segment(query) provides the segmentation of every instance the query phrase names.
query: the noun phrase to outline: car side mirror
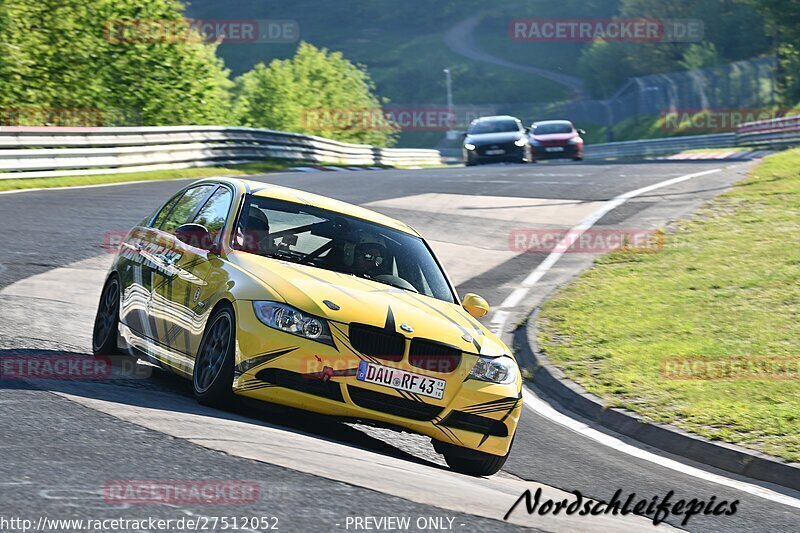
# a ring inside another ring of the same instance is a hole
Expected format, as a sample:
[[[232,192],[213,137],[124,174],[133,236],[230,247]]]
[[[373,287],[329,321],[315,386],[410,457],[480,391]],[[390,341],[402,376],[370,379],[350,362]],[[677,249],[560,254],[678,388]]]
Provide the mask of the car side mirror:
[[[216,253],[217,247],[215,242],[208,229],[203,225],[192,223],[188,223],[180,226],[175,230],[174,234],[177,239],[186,244],[209,252]]]
[[[461,306],[473,317],[478,318],[485,316],[489,312],[490,308],[488,302],[483,298],[476,294],[470,293],[465,295]]]
[[[577,132],[582,135],[585,135],[586,133],[586,131],[582,129],[578,129]]]

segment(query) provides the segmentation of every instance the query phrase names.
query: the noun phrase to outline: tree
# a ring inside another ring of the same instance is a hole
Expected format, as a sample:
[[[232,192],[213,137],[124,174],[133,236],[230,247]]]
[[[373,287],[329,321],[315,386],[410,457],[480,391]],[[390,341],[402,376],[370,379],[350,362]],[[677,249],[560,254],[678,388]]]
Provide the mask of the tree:
[[[106,90],[105,103],[112,110],[118,110],[124,114],[139,114],[141,124],[224,124],[230,120],[229,90],[232,86],[222,60],[216,56],[217,43],[204,43],[204,37],[194,31],[178,31],[174,29],[188,28],[188,23],[184,17],[182,4],[176,0],[101,0],[101,16],[97,18],[103,30],[105,51],[99,69]],[[165,38],[145,34],[144,38],[109,38],[109,31],[115,23],[125,27],[125,21],[174,21],[174,26],[166,23]]]
[[[383,146],[394,144],[397,130],[385,120],[381,108],[381,102],[374,94],[374,84],[365,69],[346,60],[341,53],[328,51],[303,42],[292,59],[274,60],[267,66],[262,63],[236,80],[234,114],[241,125],[313,134],[349,142],[357,142]]]
[[[229,116],[228,73],[215,54],[216,44],[208,44],[195,32],[167,38],[140,35],[130,38],[116,38],[108,29],[122,20],[131,26],[146,21],[174,21],[176,25],[188,27],[183,15],[183,5],[175,0],[31,0],[0,0],[0,107],[76,110],[98,109],[104,125],[149,125],[207,123],[221,123]]]
[[[647,18],[667,21],[678,20],[701,20],[704,27],[702,43],[682,42],[595,42],[584,48],[579,61],[579,70],[594,95],[598,97],[608,96],[625,80],[631,77],[684,70],[690,68],[703,68],[719,64],[756,57],[767,52],[769,48],[769,40],[763,31],[763,22],[757,12],[740,0],[672,0],[668,2],[661,0],[621,0],[618,16],[624,18]]]
[[[715,65],[719,62],[719,58],[717,50],[713,43],[693,43],[688,47],[679,63],[685,70],[701,69]]]
[[[0,0],[0,59],[0,104],[5,108],[11,107],[34,106],[45,108],[69,107],[77,108],[93,107],[102,94],[101,82],[93,72],[97,50],[95,39],[86,30],[92,27],[91,10],[79,0]]]
[[[777,85],[783,105],[793,105],[800,102],[800,51],[800,8],[800,2],[781,0],[740,0],[740,2],[748,4],[754,8],[764,17],[769,31],[774,37],[774,47],[778,62]]]

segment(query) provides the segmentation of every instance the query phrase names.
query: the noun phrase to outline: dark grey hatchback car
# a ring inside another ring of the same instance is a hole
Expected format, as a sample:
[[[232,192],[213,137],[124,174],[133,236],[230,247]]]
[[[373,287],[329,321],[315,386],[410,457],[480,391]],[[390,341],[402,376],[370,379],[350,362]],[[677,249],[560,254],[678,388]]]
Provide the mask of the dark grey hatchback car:
[[[526,163],[531,161],[532,155],[528,135],[529,131],[518,118],[511,116],[492,116],[478,118],[471,123],[464,138],[463,147],[463,153],[464,161],[467,166],[493,162],[513,162]]]

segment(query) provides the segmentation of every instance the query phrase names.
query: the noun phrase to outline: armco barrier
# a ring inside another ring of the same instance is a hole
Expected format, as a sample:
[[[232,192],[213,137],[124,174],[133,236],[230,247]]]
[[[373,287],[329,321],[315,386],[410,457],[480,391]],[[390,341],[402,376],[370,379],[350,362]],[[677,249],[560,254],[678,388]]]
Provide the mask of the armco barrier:
[[[738,147],[769,148],[783,148],[800,144],[800,115],[784,117],[741,124],[735,133],[727,133],[707,135],[685,136],[586,145],[584,157],[594,159],[663,155],[693,149],[702,149]]]
[[[587,144],[584,150],[584,154],[587,159],[596,159],[630,157],[663,155],[693,149],[718,148],[728,148],[736,145],[736,133],[724,133],[722,134],[686,136],[595,144]]]
[[[761,147],[771,147],[780,148],[800,144],[800,115],[790,116],[742,124],[736,131],[736,141],[738,145]]]
[[[196,126],[112,128],[0,128],[0,179],[116,173],[243,163],[272,158],[322,163],[399,166],[437,165],[442,163],[442,155],[438,150],[392,149],[340,142],[316,136],[242,127]],[[772,147],[779,148],[800,144],[800,115],[742,124],[735,133],[673,137],[586,145],[585,152],[586,159],[620,158],[664,155],[692,149],[728,148],[733,146]],[[453,159],[460,159],[460,150],[455,149]]]
[[[196,126],[173,127],[109,128],[0,128],[0,179],[50,177],[73,175],[104,174],[251,162],[271,158],[351,165],[381,165],[392,166],[441,165],[441,154],[435,150],[379,148],[368,145],[344,143],[316,136],[240,127]]]

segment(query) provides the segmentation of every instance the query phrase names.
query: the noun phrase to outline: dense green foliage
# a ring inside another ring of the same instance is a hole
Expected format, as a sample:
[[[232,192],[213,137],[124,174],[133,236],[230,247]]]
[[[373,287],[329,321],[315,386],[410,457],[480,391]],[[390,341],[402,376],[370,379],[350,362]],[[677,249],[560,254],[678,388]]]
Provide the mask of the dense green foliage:
[[[445,94],[443,67],[452,71],[455,104],[500,104],[498,111],[522,114],[523,103],[560,101],[569,95],[564,87],[529,72],[459,56],[446,47],[443,37],[456,23],[475,14],[483,18],[471,36],[478,48],[510,62],[581,76],[591,96],[605,97],[614,92],[630,77],[724,64],[774,53],[774,38],[768,15],[758,4],[775,5],[775,11],[797,9],[784,0],[544,0],[509,1],[488,3],[475,0],[445,1],[410,0],[400,3],[387,0],[349,0],[343,9],[341,4],[324,0],[275,0],[271,2],[240,0],[233,4],[210,0],[192,0],[188,11],[199,17],[296,19],[304,39],[344,53],[347,58],[367,66],[380,94],[398,103],[442,104]],[[589,19],[614,17],[684,19],[700,20],[705,27],[702,43],[516,42],[509,38],[509,21],[521,18]],[[289,44],[262,45],[242,43],[222,44],[220,53],[235,73],[242,73],[261,62],[292,57],[297,46]],[[791,16],[786,18],[787,25],[800,26]],[[786,68],[787,76],[799,69]]]
[[[380,117],[380,101],[373,95],[374,85],[365,71],[349,62],[341,54],[318,50],[310,45],[302,45],[293,60],[275,61],[268,68],[262,64],[238,80],[235,103],[231,91],[234,85],[217,51],[218,45],[190,28],[180,0],[0,0],[0,124],[13,125],[103,126],[118,125],[242,124],[293,131],[310,131],[300,123],[304,109],[353,108],[372,110]],[[344,140],[384,144],[392,142],[393,130],[375,131],[368,128],[352,129],[346,127],[312,132]]]
[[[702,42],[685,42],[646,43],[638,42],[593,42],[583,49],[579,62],[579,71],[595,97],[607,97],[629,77],[706,67],[759,56],[770,51],[771,41],[765,30],[763,20],[753,8],[738,0],[672,0],[668,2],[661,0],[620,0],[617,16],[624,18],[647,18],[673,20],[693,19],[702,21],[704,28]]]
[[[781,0],[740,0],[751,5],[763,16],[767,23],[768,29],[775,37],[779,66],[778,81],[783,105],[791,105],[800,101],[800,2]]]
[[[236,94],[234,110],[237,121],[243,125],[312,134],[344,141],[359,142],[383,146],[393,144],[395,131],[383,118],[380,101],[373,94],[374,86],[366,71],[346,60],[341,53],[332,53],[302,42],[292,60],[273,60],[268,67],[262,63],[236,80]]]
[[[240,124],[313,133],[350,141],[389,145],[398,137],[390,128],[360,126],[363,117],[339,118],[330,129],[307,123],[309,110],[362,109],[368,114],[379,109],[386,98],[402,106],[444,105],[445,99],[444,67],[451,69],[455,105],[475,105],[499,113],[513,113],[530,119],[540,104],[561,101],[571,94],[566,86],[524,70],[528,65],[582,77],[590,96],[608,97],[630,77],[718,65],[778,52],[780,104],[789,107],[800,100],[800,3],[781,0],[535,0],[487,4],[477,0],[426,1],[348,0],[346,7],[328,0],[239,0],[232,2],[209,0],[0,0],[0,119],[1,123],[140,125],[179,124]],[[702,43],[568,42],[514,42],[507,32],[511,19],[526,18],[632,18],[697,19],[705,25]],[[237,41],[211,44],[194,32],[184,39],[146,40],[109,38],[109,26],[119,21],[173,21],[178,27],[189,18],[295,20],[303,39],[318,46]],[[443,37],[457,22],[477,13],[482,18],[470,37],[477,48],[522,67],[488,62],[448,48]],[[439,132],[403,132],[402,143],[428,146],[438,141]],[[73,115],[57,112],[61,110],[84,110]],[[238,77],[233,83],[228,68]]]
[[[342,2],[327,0],[238,0],[234,2],[222,2],[218,0],[190,0],[187,10],[192,16],[199,18],[296,20],[299,24],[301,38],[318,46],[341,52],[354,63],[366,65],[379,93],[393,103],[411,106],[446,104],[444,68],[449,68],[453,74],[453,91],[455,104],[511,103],[562,100],[568,93],[558,84],[531,74],[502,66],[473,60],[451,51],[443,40],[444,34],[463,18],[479,12],[504,11],[505,19],[497,34],[498,39],[509,44],[507,29],[508,19],[515,15],[516,9],[504,6],[505,2],[488,3],[477,0],[442,1],[414,0],[399,2],[388,0],[349,0]],[[272,59],[290,59],[296,52],[297,44],[253,43],[222,43],[218,52],[236,75],[245,73],[261,62],[269,64]]]
[[[131,39],[109,39],[107,32],[110,24],[122,20],[183,20],[183,6],[176,0],[97,0],[93,2],[82,0],[0,0],[0,107],[7,109],[49,110],[51,114],[62,117],[69,114],[66,110],[100,110],[101,124],[207,124],[223,122],[228,113],[228,74],[215,52],[216,45],[204,43],[200,38],[167,40],[163,42]],[[35,122],[45,114],[32,111],[27,116]]]

